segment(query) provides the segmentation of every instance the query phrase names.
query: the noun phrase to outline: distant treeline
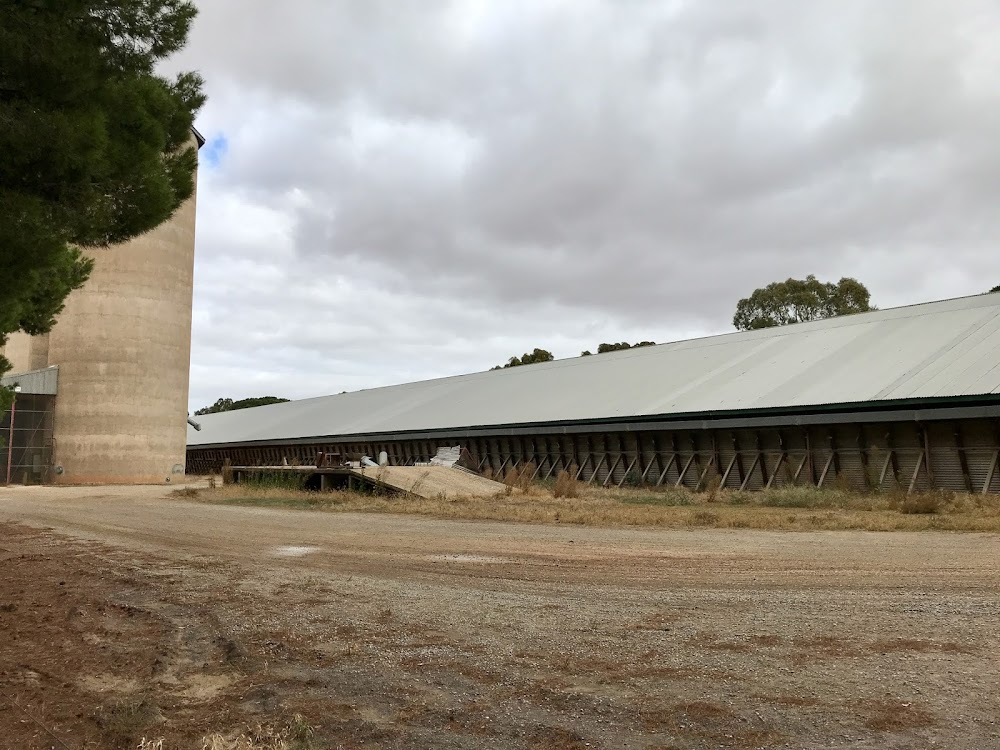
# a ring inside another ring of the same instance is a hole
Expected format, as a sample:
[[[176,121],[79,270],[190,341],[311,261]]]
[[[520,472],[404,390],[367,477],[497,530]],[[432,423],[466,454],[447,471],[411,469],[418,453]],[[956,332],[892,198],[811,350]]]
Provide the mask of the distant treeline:
[[[288,399],[272,396],[266,396],[262,397],[257,397],[234,400],[230,398],[220,398],[213,405],[196,410],[194,415],[203,415],[230,411],[272,404],[279,403],[288,402]]]

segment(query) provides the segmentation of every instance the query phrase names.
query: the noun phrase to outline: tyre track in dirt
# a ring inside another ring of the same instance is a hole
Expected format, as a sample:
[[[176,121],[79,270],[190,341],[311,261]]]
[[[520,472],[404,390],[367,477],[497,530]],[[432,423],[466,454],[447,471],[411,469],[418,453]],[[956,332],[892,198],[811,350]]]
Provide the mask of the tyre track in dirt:
[[[185,690],[197,692],[198,678],[212,685],[212,705],[228,707],[220,731],[237,732],[263,717],[279,724],[294,712],[309,717],[330,747],[958,747],[997,747],[1000,539],[989,534],[631,530],[450,521],[379,514],[331,513],[231,507],[183,501],[158,488],[0,488],[0,522],[11,521],[110,549],[103,559],[112,571],[131,555],[143,575],[128,600],[172,629],[184,625],[189,641],[168,641],[179,654],[184,644],[216,644],[201,674],[190,656],[176,656]],[[184,693],[167,705],[193,712]]]

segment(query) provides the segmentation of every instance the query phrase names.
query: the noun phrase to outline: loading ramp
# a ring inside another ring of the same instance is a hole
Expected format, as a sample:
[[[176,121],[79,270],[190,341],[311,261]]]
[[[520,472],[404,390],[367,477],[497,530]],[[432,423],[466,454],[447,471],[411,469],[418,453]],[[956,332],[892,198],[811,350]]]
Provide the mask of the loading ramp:
[[[506,485],[459,468],[432,465],[420,466],[395,466],[354,468],[350,471],[356,476],[381,486],[424,498],[491,497],[505,491]]]
[[[377,487],[429,499],[436,498],[452,499],[462,497],[485,498],[492,497],[507,490],[505,485],[461,468],[435,465],[411,466],[328,466],[324,467],[306,466],[231,466],[233,480],[236,484],[263,475],[301,475],[307,484],[321,490],[331,489],[338,486],[358,486]]]

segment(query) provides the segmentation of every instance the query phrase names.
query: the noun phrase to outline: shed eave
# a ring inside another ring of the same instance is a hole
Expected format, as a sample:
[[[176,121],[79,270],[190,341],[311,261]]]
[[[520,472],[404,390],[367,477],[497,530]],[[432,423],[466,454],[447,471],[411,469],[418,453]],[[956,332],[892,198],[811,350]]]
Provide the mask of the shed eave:
[[[663,429],[740,429],[758,427],[802,426],[820,424],[845,424],[875,422],[984,418],[1000,417],[1000,394],[984,394],[976,396],[958,396],[871,402],[825,404],[813,406],[608,417],[594,419],[456,426],[386,432],[316,435],[217,443],[188,444],[188,450],[282,445],[425,439],[444,436],[467,437],[522,434],[564,434],[594,431],[628,432]]]

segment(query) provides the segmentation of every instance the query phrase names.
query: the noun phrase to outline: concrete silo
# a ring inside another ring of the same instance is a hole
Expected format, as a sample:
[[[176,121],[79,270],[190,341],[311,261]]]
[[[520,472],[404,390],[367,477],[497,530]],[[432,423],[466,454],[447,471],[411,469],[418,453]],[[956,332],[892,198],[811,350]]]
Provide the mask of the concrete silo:
[[[15,333],[5,349],[13,365],[12,374],[58,365],[58,384],[54,407],[49,481],[60,483],[167,483],[184,471],[190,357],[196,206],[196,196],[192,196],[160,227],[125,244],[94,251],[95,269],[83,288],[72,292],[51,333],[37,338]]]

